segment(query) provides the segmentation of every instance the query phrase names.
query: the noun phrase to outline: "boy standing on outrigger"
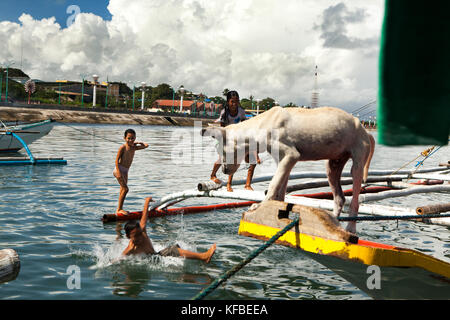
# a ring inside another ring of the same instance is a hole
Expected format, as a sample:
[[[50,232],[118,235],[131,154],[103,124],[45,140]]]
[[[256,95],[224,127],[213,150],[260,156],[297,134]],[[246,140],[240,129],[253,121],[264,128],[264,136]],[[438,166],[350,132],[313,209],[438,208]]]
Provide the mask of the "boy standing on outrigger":
[[[128,214],[128,212],[123,209],[123,205],[127,194],[129,190],[127,183],[128,183],[128,172],[131,165],[134,157],[135,151],[147,148],[148,144],[141,142],[135,142],[136,136],[136,132],[132,129],[127,129],[124,134],[124,138],[125,142],[119,149],[116,157],[115,166],[113,173],[120,185],[120,191],[118,203],[118,207],[116,213]]]

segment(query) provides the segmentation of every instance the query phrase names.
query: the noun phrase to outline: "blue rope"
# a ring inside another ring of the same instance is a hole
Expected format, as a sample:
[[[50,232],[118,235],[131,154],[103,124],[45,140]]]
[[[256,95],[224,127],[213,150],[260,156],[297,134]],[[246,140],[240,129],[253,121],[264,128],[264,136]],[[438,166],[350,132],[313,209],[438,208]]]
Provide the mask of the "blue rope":
[[[266,249],[293,227],[299,223],[299,217],[295,217],[293,221],[280,231],[278,232],[270,239],[257,249],[250,253],[247,258],[246,258],[229,270],[224,273],[206,288],[202,290],[199,294],[192,298],[192,300],[200,300],[202,299],[214,290],[221,284],[232,276]]]

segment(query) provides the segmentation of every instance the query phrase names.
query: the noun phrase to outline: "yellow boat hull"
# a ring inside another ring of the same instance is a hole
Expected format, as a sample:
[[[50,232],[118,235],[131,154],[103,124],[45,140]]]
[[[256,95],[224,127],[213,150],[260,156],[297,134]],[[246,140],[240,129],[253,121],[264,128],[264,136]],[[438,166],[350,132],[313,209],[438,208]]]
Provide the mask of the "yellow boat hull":
[[[450,264],[446,262],[414,250],[357,239],[356,243],[328,239],[315,235],[314,236],[299,232],[293,228],[278,239],[275,243],[298,249],[304,254],[330,269],[375,299],[450,299]],[[239,235],[248,236],[267,241],[283,228],[270,226],[245,220],[245,213],[238,231]],[[285,219],[286,226],[292,220]]]

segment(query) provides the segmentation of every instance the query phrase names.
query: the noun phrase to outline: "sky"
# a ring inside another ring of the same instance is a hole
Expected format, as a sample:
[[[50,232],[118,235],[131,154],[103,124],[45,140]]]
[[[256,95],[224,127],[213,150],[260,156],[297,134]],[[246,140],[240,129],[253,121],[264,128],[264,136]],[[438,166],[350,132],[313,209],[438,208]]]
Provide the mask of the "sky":
[[[298,105],[310,105],[314,84],[315,65],[318,65],[317,88],[319,95],[319,105],[333,106],[352,111],[376,99],[378,87],[378,65],[379,45],[385,0],[226,0],[97,0],[93,1],[57,0],[0,0],[0,64],[11,61],[31,77],[48,81],[58,79],[79,80],[82,76],[100,75],[100,80],[120,81],[139,84],[144,82],[152,87],[165,82],[175,88],[183,85],[187,90],[212,96],[221,95],[224,89],[237,90],[244,99],[251,95],[256,99],[273,98],[282,105],[292,102]]]

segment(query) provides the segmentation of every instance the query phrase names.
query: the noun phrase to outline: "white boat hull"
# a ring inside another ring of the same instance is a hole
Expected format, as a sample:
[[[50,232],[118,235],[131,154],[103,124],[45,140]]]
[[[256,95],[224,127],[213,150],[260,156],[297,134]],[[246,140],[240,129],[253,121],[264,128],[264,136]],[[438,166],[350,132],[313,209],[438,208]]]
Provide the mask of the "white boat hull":
[[[28,145],[32,143],[38,139],[48,134],[52,130],[54,122],[47,120],[41,122],[29,124],[12,126],[13,127],[8,127],[8,131],[23,131],[38,132],[36,133],[15,133]],[[15,138],[9,134],[0,134],[0,152],[16,152],[22,149],[23,147],[22,143]]]

